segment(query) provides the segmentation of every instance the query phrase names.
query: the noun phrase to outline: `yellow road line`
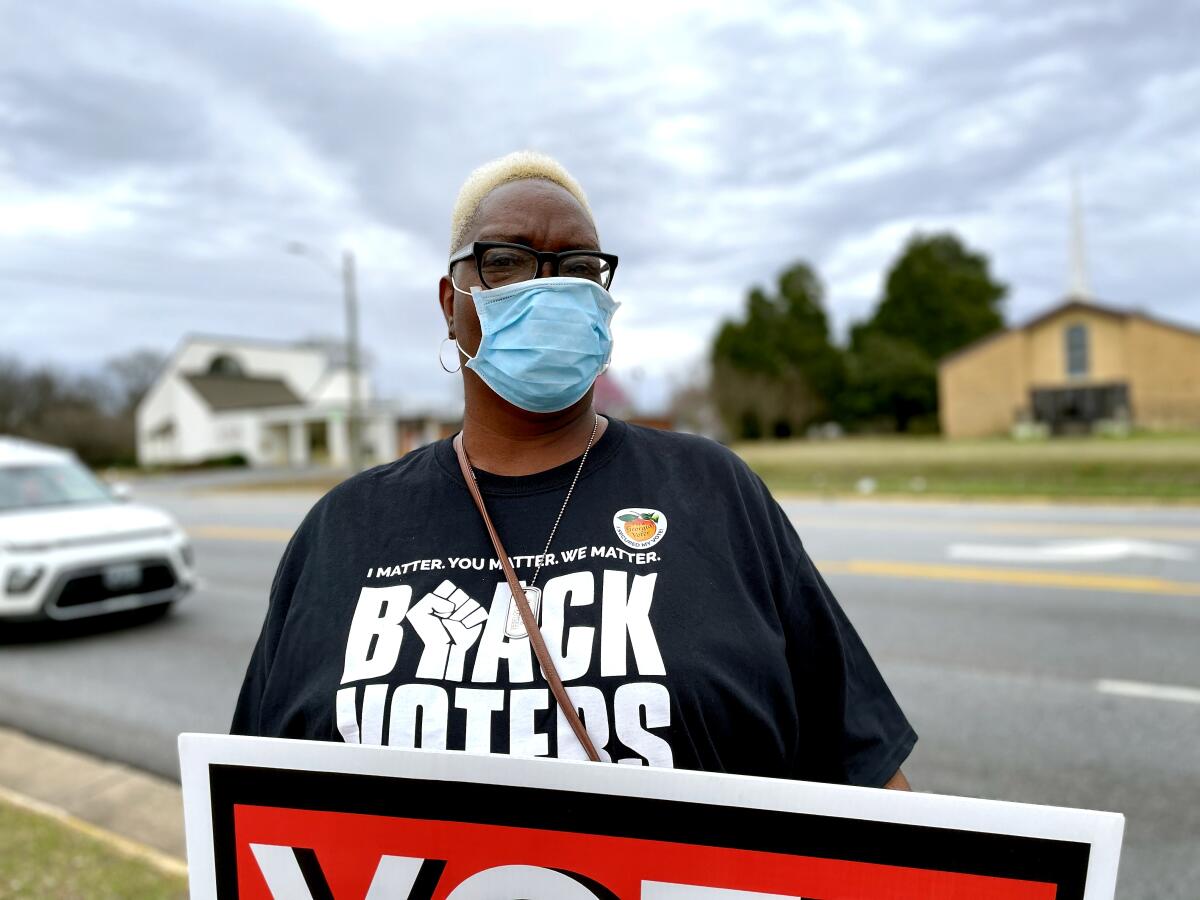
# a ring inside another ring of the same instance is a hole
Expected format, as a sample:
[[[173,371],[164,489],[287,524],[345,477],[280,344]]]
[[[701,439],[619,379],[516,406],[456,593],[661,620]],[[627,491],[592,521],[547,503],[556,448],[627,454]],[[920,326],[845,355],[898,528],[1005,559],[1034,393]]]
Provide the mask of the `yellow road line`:
[[[975,523],[958,521],[954,522],[923,520],[896,522],[872,520],[823,519],[807,518],[792,518],[794,524],[808,528],[830,527],[869,530],[894,530],[900,527],[907,531],[921,530],[957,532],[975,532],[1020,535],[1083,535],[1118,538],[1141,537],[1200,542],[1200,529],[1186,527],[1121,525],[1117,524],[986,522]],[[285,542],[293,535],[291,529],[251,526],[197,525],[187,529],[194,537],[221,540],[233,540]]]
[[[941,564],[862,560],[819,563],[822,573],[896,578],[1011,585],[1132,593],[1200,597],[1200,582],[1179,582],[1148,576],[1125,576],[1095,573],[968,566]]]
[[[141,860],[168,875],[179,877],[187,877],[187,862],[142,843],[120,835],[79,818],[59,807],[0,786],[0,800],[18,808],[53,819],[63,825],[107,845],[123,855]]]
[[[1180,582],[1149,576],[1125,576],[1097,573],[984,567],[929,563],[909,563],[894,561],[852,560],[821,563],[823,573],[993,584],[1010,584],[1027,586],[1180,596],[1200,596],[1200,582]],[[286,542],[292,535],[292,530],[266,527],[209,525],[191,527],[188,532],[194,537],[220,540]]]
[[[889,530],[952,532],[974,532],[1013,535],[1073,535],[1118,538],[1153,538],[1169,540],[1200,542],[1200,528],[1180,526],[1125,525],[1118,523],[991,522],[984,522],[907,519],[902,520],[872,519],[859,520],[843,518],[793,517],[792,522],[807,529],[834,528],[872,530]]]
[[[293,533],[290,529],[264,527],[246,526],[199,525],[186,529],[192,537],[222,540],[286,542],[290,539]]]

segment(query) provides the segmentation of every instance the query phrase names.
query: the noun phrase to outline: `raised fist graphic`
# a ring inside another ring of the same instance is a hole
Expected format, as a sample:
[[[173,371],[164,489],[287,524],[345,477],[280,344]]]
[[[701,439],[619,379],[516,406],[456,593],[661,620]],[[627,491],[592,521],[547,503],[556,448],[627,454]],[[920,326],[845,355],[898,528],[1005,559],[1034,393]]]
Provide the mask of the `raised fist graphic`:
[[[446,580],[411,607],[406,617],[425,645],[416,672],[416,677],[457,681],[463,680],[465,653],[478,639],[489,613],[450,581]]]

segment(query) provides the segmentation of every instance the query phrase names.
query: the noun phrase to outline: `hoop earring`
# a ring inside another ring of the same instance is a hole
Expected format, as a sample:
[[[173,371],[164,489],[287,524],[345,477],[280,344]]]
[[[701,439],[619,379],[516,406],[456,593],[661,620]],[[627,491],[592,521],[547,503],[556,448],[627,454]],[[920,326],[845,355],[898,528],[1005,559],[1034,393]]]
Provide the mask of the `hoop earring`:
[[[445,343],[454,339],[450,337],[445,337],[439,345],[438,352],[438,360],[439,364],[446,373],[451,374],[457,373],[461,368],[461,358],[457,368],[451,369],[446,366],[443,359],[443,351]],[[457,349],[456,341],[455,345]]]

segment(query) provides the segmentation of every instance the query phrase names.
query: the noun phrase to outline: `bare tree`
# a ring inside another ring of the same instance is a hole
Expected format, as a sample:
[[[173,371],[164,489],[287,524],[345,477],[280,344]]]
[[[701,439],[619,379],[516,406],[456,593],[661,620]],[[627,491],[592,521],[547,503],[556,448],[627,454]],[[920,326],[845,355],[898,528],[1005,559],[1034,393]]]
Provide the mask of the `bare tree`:
[[[110,358],[104,365],[104,372],[115,384],[120,410],[126,414],[132,414],[142,399],[160,375],[166,363],[166,356],[157,350],[143,348]]]
[[[670,396],[669,409],[674,428],[718,439],[726,438],[727,434],[714,402],[709,368],[703,361],[695,361],[674,384]]]
[[[24,372],[18,361],[9,357],[0,357],[0,433],[15,433],[22,418],[22,400]]]
[[[73,449],[84,460],[93,464],[132,464],[135,457],[133,415],[136,405],[151,382],[146,373],[152,368],[149,350],[110,360],[99,371],[74,375],[46,364],[31,369],[12,357],[0,357],[0,432]]]

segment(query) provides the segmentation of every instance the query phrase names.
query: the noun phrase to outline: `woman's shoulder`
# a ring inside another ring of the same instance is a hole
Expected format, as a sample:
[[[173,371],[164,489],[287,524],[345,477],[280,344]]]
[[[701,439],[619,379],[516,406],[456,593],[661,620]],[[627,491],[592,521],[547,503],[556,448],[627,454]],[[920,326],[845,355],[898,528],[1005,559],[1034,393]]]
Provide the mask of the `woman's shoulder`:
[[[397,459],[364,470],[348,477],[331,488],[316,501],[307,518],[316,520],[342,517],[346,514],[360,515],[366,507],[385,498],[408,496],[428,485],[440,472],[434,458],[437,441],[414,449]]]
[[[652,460],[652,477],[662,484],[694,497],[697,503],[709,505],[763,524],[767,527],[775,527],[781,514],[776,500],[762,478],[732,449],[713,439],[699,435],[665,430],[630,424],[629,429],[629,449],[644,460]]]

